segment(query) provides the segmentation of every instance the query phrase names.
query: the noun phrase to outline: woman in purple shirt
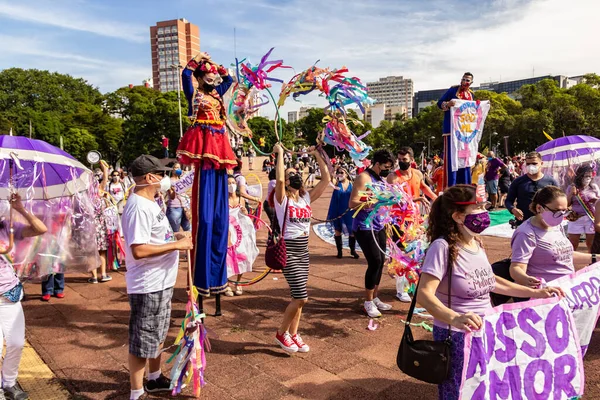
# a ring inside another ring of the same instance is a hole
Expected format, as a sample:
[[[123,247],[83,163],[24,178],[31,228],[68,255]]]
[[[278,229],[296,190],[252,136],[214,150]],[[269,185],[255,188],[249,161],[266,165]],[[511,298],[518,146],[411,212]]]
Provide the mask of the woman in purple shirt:
[[[534,289],[518,285],[496,276],[495,277],[478,235],[491,223],[484,204],[478,203],[476,199],[475,187],[468,185],[457,185],[448,188],[434,201],[429,217],[428,237],[431,243],[425,258],[416,299],[434,318],[434,341],[445,341],[448,335],[448,329],[452,329],[450,378],[439,386],[439,399],[449,400],[458,398],[464,358],[464,332],[479,329],[482,324],[481,316],[491,306],[489,292],[512,296],[545,298],[557,294],[564,295],[559,288]],[[448,306],[448,265],[452,265],[451,309]]]
[[[555,186],[546,186],[534,194],[530,209],[535,215],[518,227],[513,236],[511,243],[512,254],[511,259],[510,274],[516,283],[533,288],[540,286],[543,282],[549,282],[574,272],[575,266],[582,267],[596,261],[594,253],[590,260],[590,254],[575,252],[571,243],[565,235],[560,226],[565,217],[570,213],[566,194],[559,188]]]
[[[592,182],[593,176],[593,168],[587,165],[578,167],[575,178],[574,183],[566,189],[568,204],[572,208],[573,214],[568,224],[568,237],[573,246],[574,250],[577,250],[581,234],[586,234],[586,243],[588,251],[591,249],[595,231],[594,226],[594,215],[595,205],[600,197],[600,191],[599,186]]]

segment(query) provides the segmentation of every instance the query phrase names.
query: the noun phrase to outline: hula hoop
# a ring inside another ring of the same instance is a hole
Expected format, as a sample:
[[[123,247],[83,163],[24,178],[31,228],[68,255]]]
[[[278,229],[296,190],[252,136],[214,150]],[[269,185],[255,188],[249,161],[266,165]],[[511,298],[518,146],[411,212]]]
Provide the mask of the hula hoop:
[[[251,173],[246,175],[246,183],[248,187],[252,186],[253,187],[259,186],[260,189],[256,189],[261,193],[255,194],[253,190],[253,193],[248,193],[249,194],[255,197],[259,197],[261,200],[258,201],[259,204],[262,200],[263,194],[263,187],[261,179],[255,174]],[[249,182],[249,178],[253,178],[258,182],[256,183],[251,183]],[[248,188],[247,191],[248,192]]]
[[[259,282],[263,280],[272,270],[268,267],[265,266],[265,268],[258,276],[254,278],[249,280],[241,281],[232,280],[228,278],[228,282],[243,287],[250,286]],[[258,221],[258,224],[255,224],[255,226],[261,224],[269,229],[269,233],[273,233],[271,229],[265,222],[253,215],[249,214],[247,216],[254,219]]]

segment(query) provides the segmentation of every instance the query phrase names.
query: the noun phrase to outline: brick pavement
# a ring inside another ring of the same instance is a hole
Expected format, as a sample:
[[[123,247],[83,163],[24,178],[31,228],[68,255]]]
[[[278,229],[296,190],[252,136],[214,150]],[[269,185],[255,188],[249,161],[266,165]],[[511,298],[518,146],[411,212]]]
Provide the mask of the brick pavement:
[[[274,342],[274,334],[289,298],[288,286],[281,274],[271,274],[259,284],[246,288],[243,297],[222,297],[223,317],[214,317],[214,299],[205,300],[206,324],[210,332],[213,351],[207,357],[206,385],[202,392],[202,399],[372,399],[432,399],[436,397],[437,387],[408,378],[395,367],[395,357],[403,330],[400,321],[406,314],[408,306],[392,299],[395,293],[394,280],[383,277],[381,298],[394,304],[394,309],[383,316],[376,331],[367,331],[368,318],[360,310],[365,264],[364,259],[354,260],[348,257],[340,261],[334,257],[335,249],[312,234],[310,239],[311,261],[311,274],[308,285],[310,298],[302,318],[300,332],[311,347],[310,353],[287,355]],[[129,388],[127,364],[127,327],[129,311],[123,272],[115,272],[110,283],[89,285],[84,275],[68,275],[64,299],[52,299],[49,304],[40,302],[40,285],[27,284],[28,295],[23,304],[25,309],[28,339],[43,359],[76,399],[128,399]],[[586,357],[586,398],[600,398],[600,379],[598,375],[600,340],[596,337],[592,341]],[[174,296],[172,320],[167,344],[172,344],[184,314],[185,300],[185,267],[182,263]],[[496,260],[508,256],[508,240],[485,238],[491,260]],[[329,190],[313,207],[316,217],[325,218],[331,194]],[[264,248],[265,236],[263,231],[259,236],[259,247]],[[413,329],[418,337],[427,337],[427,333],[420,329]]]

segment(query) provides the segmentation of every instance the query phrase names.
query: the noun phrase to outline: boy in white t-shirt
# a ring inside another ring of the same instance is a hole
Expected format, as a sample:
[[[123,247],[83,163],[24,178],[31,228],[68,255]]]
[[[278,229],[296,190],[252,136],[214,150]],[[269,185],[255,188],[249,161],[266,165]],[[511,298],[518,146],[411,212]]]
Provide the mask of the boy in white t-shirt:
[[[157,158],[144,154],[133,161],[130,170],[136,184],[135,191],[130,197],[123,212],[122,223],[126,247],[126,259],[127,271],[125,276],[128,296],[131,309],[129,328],[129,363],[131,390],[130,400],[138,400],[144,393],[143,378],[147,359],[149,363],[148,381],[145,386],[147,392],[169,391],[170,380],[160,373],[161,358],[160,351],[169,329],[173,289],[176,281],[179,261],[179,250],[187,250],[192,248],[192,239],[184,232],[174,234],[166,216],[153,198],[161,192],[166,192],[170,187],[170,178],[163,176],[165,171],[170,169],[163,166]]]

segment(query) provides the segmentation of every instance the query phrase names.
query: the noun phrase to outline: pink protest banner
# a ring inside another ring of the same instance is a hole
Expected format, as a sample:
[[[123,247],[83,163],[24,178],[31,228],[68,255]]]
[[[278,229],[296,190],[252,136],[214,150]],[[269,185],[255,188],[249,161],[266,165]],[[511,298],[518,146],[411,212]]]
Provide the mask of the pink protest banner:
[[[566,295],[566,300],[572,312],[573,318],[575,322],[575,326],[579,336],[582,353],[585,356],[593,332],[600,315],[600,263],[595,263],[568,276],[560,278],[551,282],[550,285],[561,287],[564,291]]]
[[[465,354],[460,396],[463,400],[511,399],[515,400],[542,399],[567,400],[583,394],[584,388],[584,376],[582,355],[578,336],[568,302],[555,297],[548,299],[540,299],[524,302],[507,304],[490,309],[483,318],[484,323],[482,329],[465,335]]]
[[[485,121],[490,108],[490,104],[489,100],[481,101],[454,100],[455,104],[450,110],[451,120],[451,151],[454,156],[452,158],[452,171],[457,171],[462,168],[473,166],[475,164],[479,143],[481,139]]]

